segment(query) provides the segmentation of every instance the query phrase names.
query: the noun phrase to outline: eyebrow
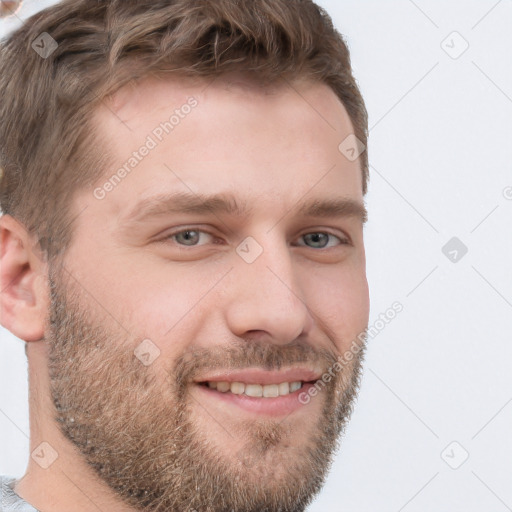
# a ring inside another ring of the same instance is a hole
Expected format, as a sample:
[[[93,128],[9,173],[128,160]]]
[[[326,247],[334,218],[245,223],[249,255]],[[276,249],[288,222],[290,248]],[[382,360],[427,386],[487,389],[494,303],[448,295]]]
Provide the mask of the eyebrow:
[[[207,214],[222,214],[240,218],[249,216],[253,210],[245,201],[239,202],[234,196],[222,193],[213,195],[183,192],[178,192],[171,194],[161,194],[140,201],[123,220],[127,223],[141,223],[157,216],[174,213]],[[363,224],[367,222],[368,214],[364,204],[354,199],[340,197],[338,198],[316,199],[299,203],[295,212],[295,216],[329,218],[334,217],[354,217],[359,219]]]
[[[367,210],[364,204],[356,200],[345,198],[338,198],[332,199],[315,200],[311,202],[303,202],[296,213],[306,217],[319,217],[323,218],[338,217],[354,217],[359,219],[363,225],[368,221],[368,215]]]

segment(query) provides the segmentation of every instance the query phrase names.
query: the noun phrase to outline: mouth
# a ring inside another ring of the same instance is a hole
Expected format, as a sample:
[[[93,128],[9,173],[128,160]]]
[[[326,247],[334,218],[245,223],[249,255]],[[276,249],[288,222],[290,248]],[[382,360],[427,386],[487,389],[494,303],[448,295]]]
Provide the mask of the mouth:
[[[225,407],[239,409],[235,412],[243,411],[259,415],[268,415],[273,416],[288,415],[297,410],[306,406],[310,401],[301,400],[301,396],[314,386],[320,377],[320,372],[314,370],[294,369],[273,372],[255,369],[242,371],[222,373],[210,376],[195,382],[200,393],[211,403],[215,401]]]
[[[237,395],[244,395],[255,398],[274,398],[282,396],[286,396],[299,390],[306,384],[314,384],[314,382],[304,382],[300,381],[284,382],[277,384],[250,384],[241,382],[217,381],[200,382],[199,384],[222,393],[231,393]]]

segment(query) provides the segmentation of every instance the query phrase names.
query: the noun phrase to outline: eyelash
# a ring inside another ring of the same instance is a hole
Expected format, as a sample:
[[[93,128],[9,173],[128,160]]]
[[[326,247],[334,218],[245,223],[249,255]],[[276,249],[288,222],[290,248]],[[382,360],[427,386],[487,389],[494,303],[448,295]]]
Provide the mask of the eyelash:
[[[215,235],[205,230],[193,228],[185,228],[175,232],[171,233],[159,240],[159,242],[163,242],[166,243],[178,235],[191,231],[199,233],[207,234],[215,238]],[[307,232],[300,236],[300,239],[308,235],[313,234],[324,234],[338,239],[340,243],[336,246],[347,245],[351,244],[349,238],[343,238],[327,231],[313,231],[311,232]],[[178,244],[174,239],[174,243],[180,247],[188,249],[189,248],[199,247],[202,245],[192,245],[188,246],[183,244]],[[316,248],[310,247],[306,245],[300,245],[300,247],[307,247],[318,250],[326,250],[331,249],[334,247],[320,248]]]

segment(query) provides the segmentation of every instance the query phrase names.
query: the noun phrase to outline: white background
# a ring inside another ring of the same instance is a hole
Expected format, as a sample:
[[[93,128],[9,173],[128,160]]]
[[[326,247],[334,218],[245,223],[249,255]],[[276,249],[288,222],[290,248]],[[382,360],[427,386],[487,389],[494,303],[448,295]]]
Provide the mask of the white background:
[[[512,509],[512,269],[512,187],[512,130],[512,0],[409,1],[320,0],[350,45],[353,66],[370,113],[369,157],[372,168],[367,204],[371,216],[366,231],[368,274],[371,291],[371,323],[395,301],[401,301],[405,309],[370,342],[359,401],[324,490],[308,511],[313,512],[425,512],[429,511],[500,512]],[[22,342],[0,329],[0,474],[23,475],[28,457],[27,371]],[[452,237],[457,237],[469,251],[455,263],[442,253],[442,248]],[[23,18],[36,9],[28,0],[19,17]],[[0,34],[14,26],[0,20]],[[39,8],[53,2],[37,0]]]

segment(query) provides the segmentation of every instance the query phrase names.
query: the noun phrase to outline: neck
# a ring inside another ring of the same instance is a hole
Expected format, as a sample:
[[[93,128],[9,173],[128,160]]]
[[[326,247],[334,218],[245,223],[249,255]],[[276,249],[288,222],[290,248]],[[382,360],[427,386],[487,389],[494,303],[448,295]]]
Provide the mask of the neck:
[[[111,512],[136,512],[118,499],[111,489],[106,486],[86,463],[71,442],[62,435],[54,419],[55,409],[50,396],[50,382],[48,370],[47,344],[43,341],[28,343],[27,353],[29,364],[29,403],[30,425],[30,459],[24,476],[16,482],[14,490],[18,495],[38,510],[52,512],[86,512],[104,510]]]

